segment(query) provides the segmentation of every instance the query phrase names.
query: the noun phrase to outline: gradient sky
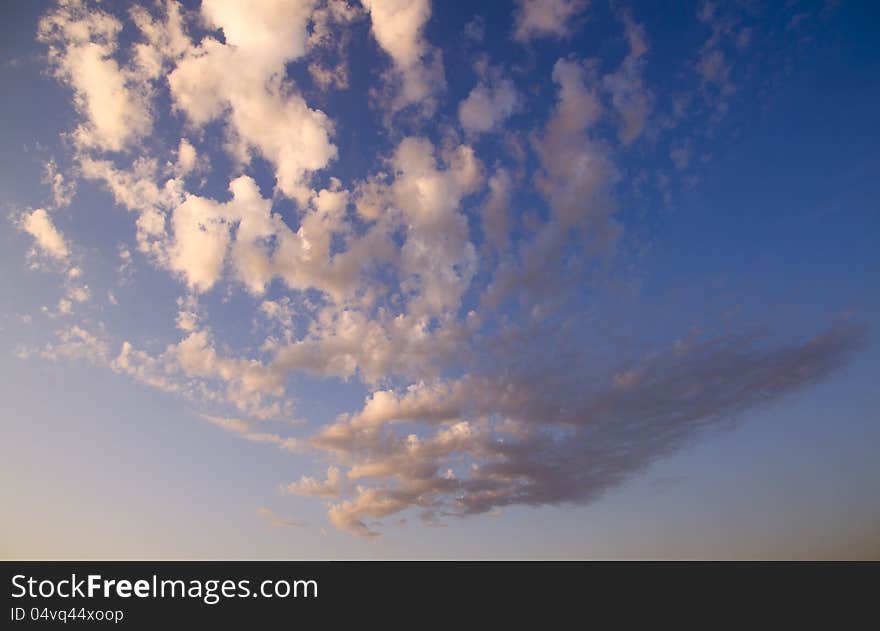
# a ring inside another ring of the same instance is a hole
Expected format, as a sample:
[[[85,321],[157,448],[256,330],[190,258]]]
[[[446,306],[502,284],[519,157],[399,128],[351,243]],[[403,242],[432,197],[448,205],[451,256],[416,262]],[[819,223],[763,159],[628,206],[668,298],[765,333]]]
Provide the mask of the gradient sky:
[[[870,2],[681,3],[556,0],[497,2],[364,1],[34,2],[21,0],[2,6],[0,190],[4,227],[0,234],[0,375],[4,384],[0,449],[0,556],[7,558],[880,558],[880,350],[877,345],[880,208],[880,43]]]

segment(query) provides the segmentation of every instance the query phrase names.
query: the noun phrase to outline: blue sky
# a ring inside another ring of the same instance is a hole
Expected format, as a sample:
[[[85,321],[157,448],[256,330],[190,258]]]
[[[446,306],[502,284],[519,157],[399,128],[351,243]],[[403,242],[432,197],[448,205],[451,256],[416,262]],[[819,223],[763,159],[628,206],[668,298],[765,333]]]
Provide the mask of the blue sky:
[[[3,556],[37,558],[877,558],[880,553],[877,296],[879,58],[873,11],[863,3],[831,2],[632,3],[570,0],[482,3],[304,1],[100,3],[8,3],[3,23],[0,197],[5,225],[0,249],[3,410]]]

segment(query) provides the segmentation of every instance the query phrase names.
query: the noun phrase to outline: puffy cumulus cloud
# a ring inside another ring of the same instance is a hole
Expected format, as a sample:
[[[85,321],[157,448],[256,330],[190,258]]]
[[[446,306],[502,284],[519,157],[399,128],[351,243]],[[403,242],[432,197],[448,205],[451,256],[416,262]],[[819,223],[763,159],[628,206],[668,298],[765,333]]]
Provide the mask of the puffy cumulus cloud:
[[[269,364],[276,372],[304,371],[347,379],[357,375],[371,383],[392,375],[417,374],[434,366],[466,335],[466,329],[457,319],[457,310],[476,269],[476,255],[460,205],[463,198],[476,190],[483,175],[471,148],[463,144],[438,151],[429,140],[413,137],[402,140],[389,160],[395,176],[372,183],[376,207],[372,226],[355,235],[343,220],[349,194],[338,188],[325,189],[311,200],[311,211],[303,218],[296,233],[279,223],[276,248],[270,263],[287,285],[298,290],[319,289],[333,302],[316,310],[306,335],[299,339],[270,345],[275,355]],[[365,269],[383,264],[393,264],[392,277],[366,273]],[[341,235],[346,248],[330,256],[333,234]],[[403,242],[396,246],[392,236],[403,231]]]
[[[323,481],[310,476],[302,476],[300,480],[289,484],[283,490],[288,493],[296,495],[319,497],[329,497],[334,498],[338,497],[342,489],[343,481],[339,467],[330,466],[326,473],[326,477]]]
[[[385,224],[377,224],[357,234],[346,217],[350,193],[340,188],[338,180],[334,180],[329,189],[324,189],[311,198],[309,211],[302,217],[298,231],[294,232],[281,223],[274,261],[278,274],[290,288],[304,291],[311,288],[317,289],[336,302],[343,302],[361,289],[362,270],[370,265],[372,261],[388,260],[393,255],[390,238],[384,231]]]
[[[225,219],[224,206],[197,196],[191,196],[174,210],[172,221],[174,240],[170,250],[169,259],[170,267],[183,275],[189,287],[197,291],[204,291],[212,287],[221,273],[225,259],[230,238],[229,227]]]
[[[182,5],[174,0],[165,0],[153,6],[161,7],[161,15],[157,16],[142,6],[134,5],[129,10],[129,15],[143,38],[132,46],[132,53],[134,66],[139,74],[152,80],[161,79],[169,66],[182,57],[191,46],[191,41],[188,35]]]
[[[543,37],[563,38],[571,34],[573,20],[585,9],[588,4],[587,0],[517,0],[518,8],[515,18],[514,38],[519,41],[524,42]]]
[[[476,252],[469,238],[467,219],[460,210],[461,199],[476,191],[482,179],[481,165],[470,146],[462,145],[445,151],[442,157],[445,169],[438,165],[433,144],[426,139],[409,137],[402,140],[392,160],[397,176],[391,187],[392,200],[403,214],[409,228],[406,241],[401,249],[402,290],[416,292],[416,297],[409,301],[409,313],[415,315],[439,315],[456,308],[476,269]]]
[[[285,63],[302,57],[306,52],[308,38],[307,25],[314,3],[307,0],[264,0],[246,5],[222,0],[206,0],[201,7],[202,17],[213,27],[223,31],[225,43],[209,36],[187,51],[167,77],[174,106],[183,112],[194,127],[201,127],[216,119],[227,120],[228,150],[241,164],[249,163],[253,151],[274,164],[278,190],[305,205],[310,194],[309,180],[312,173],[325,167],[337,156],[337,150],[330,140],[333,130],[332,122],[323,112],[310,108],[291,82],[285,80]],[[227,80],[230,75],[237,77],[235,81]]]
[[[361,0],[371,19],[371,30],[380,47],[392,58],[393,70],[389,78],[393,92],[390,104],[392,112],[415,104],[425,115],[430,115],[436,107],[436,95],[445,89],[445,79],[441,52],[429,44],[424,37],[424,28],[431,14],[430,0]]]
[[[50,216],[45,209],[38,208],[30,212],[23,213],[18,220],[18,224],[21,229],[33,237],[36,246],[43,253],[57,260],[63,260],[68,258],[70,253],[66,242],[62,234],[55,226]]]
[[[201,316],[197,299],[192,295],[178,298],[177,302],[178,310],[176,321],[177,328],[184,332],[191,333],[197,329]]]
[[[255,294],[261,294],[272,278],[279,277],[291,288],[298,290],[316,289],[339,301],[356,290],[363,266],[372,259],[387,260],[391,255],[391,241],[384,224],[371,227],[360,234],[355,234],[346,216],[350,193],[342,189],[338,180],[332,180],[330,188],[314,192],[305,200],[298,230],[292,230],[278,213],[272,213],[272,200],[262,196],[254,180],[247,175],[233,179],[228,186],[233,198],[226,202],[218,202],[212,198],[184,193],[183,180],[173,177],[161,182],[157,161],[139,158],[130,169],[118,169],[109,161],[86,158],[81,161],[84,176],[104,181],[118,202],[139,214],[136,223],[139,250],[152,256],[154,261],[179,275],[194,292],[206,292],[214,286],[228,265],[234,278]],[[345,247],[337,251],[333,250],[334,239],[342,239]]]
[[[519,107],[520,97],[512,81],[503,77],[489,83],[480,82],[459,105],[458,112],[459,120],[465,131],[472,134],[489,132],[497,130]]]
[[[114,151],[120,151],[149,132],[152,126],[148,88],[139,77],[122,69],[114,57],[122,24],[116,17],[90,6],[79,0],[66,0],[41,19],[38,29],[38,38],[49,46],[49,59],[53,73],[74,90],[74,102],[84,120],[74,133],[75,142],[85,146]]]
[[[317,191],[308,200],[296,231],[291,230],[279,214],[271,212],[272,201],[262,197],[254,180],[248,176],[242,176],[230,182],[231,200],[222,204],[205,197],[190,195],[171,212],[171,237],[167,244],[166,254],[168,267],[182,276],[191,290],[201,292],[211,289],[221,276],[228,259],[233,276],[252,293],[261,294],[272,279],[279,276],[292,290],[316,289],[337,302],[358,288],[362,267],[373,258],[384,259],[390,256],[390,238],[376,229],[367,230],[362,234],[354,234],[346,215],[350,195],[334,180],[330,188]],[[343,249],[333,251],[334,238],[342,239]]]
[[[181,138],[177,151],[177,158],[174,167],[175,172],[180,176],[184,176],[195,170],[198,166],[198,152],[190,141],[185,138]]]

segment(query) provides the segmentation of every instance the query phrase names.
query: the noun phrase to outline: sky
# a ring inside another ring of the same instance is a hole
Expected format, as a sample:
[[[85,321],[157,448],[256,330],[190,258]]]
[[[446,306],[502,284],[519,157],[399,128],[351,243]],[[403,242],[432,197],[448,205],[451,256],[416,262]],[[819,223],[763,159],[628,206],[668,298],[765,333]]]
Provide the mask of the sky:
[[[877,344],[880,213],[880,44],[871,3],[798,0],[678,3],[569,0],[433,3],[428,0],[23,1],[4,2],[0,24],[0,222],[0,373],[4,391],[0,431],[0,554],[3,558],[392,559],[412,558],[695,559],[880,558],[880,349]]]

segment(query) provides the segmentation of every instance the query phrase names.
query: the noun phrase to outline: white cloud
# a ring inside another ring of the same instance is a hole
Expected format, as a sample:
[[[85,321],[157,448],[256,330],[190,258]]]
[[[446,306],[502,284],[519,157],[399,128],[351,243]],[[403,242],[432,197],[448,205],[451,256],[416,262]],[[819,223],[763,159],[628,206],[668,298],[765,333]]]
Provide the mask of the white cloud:
[[[49,58],[53,72],[74,90],[74,104],[85,120],[75,131],[74,138],[78,144],[103,150],[120,151],[148,133],[152,126],[147,88],[133,76],[127,75],[114,58],[122,25],[117,18],[103,11],[88,7],[78,0],[71,0],[60,5],[41,19],[38,30],[39,39],[49,45]]]
[[[436,107],[436,95],[445,89],[445,80],[441,53],[424,39],[424,28],[431,14],[430,0],[361,0],[370,15],[373,35],[381,47],[392,59],[393,67],[394,95],[391,102],[391,110],[395,111],[411,105],[417,105],[424,114],[430,115]]]
[[[303,475],[298,482],[293,482],[284,487],[284,492],[296,495],[318,497],[329,497],[334,498],[338,497],[343,487],[343,482],[339,467],[330,466],[327,471],[325,480],[321,480],[308,476]]]
[[[308,41],[309,59],[308,70],[314,83],[322,90],[335,89],[343,90],[349,88],[349,66],[346,54],[351,37],[353,23],[363,17],[363,12],[359,7],[344,0],[326,0],[318,3],[311,15],[311,30]]]
[[[91,294],[88,285],[68,287],[67,292],[68,298],[78,303],[86,302],[90,298]]]
[[[56,341],[46,343],[42,349],[22,349],[18,352],[20,357],[25,358],[35,355],[47,360],[55,362],[65,360],[84,360],[94,364],[102,364],[106,362],[108,347],[104,332],[102,328],[97,333],[93,333],[77,325],[73,325],[67,328],[56,331]]]
[[[36,209],[31,212],[22,214],[19,220],[19,227],[32,236],[38,248],[45,254],[57,260],[65,260],[69,255],[69,250],[66,242],[62,234],[55,226],[51,218],[45,209]]]
[[[141,33],[143,39],[134,44],[132,50],[133,61],[136,68],[135,72],[151,80],[161,79],[170,64],[181,58],[190,47],[191,43],[186,30],[182,5],[174,0],[158,0],[156,7],[161,6],[164,19],[158,19],[145,8],[137,5],[130,8],[129,15]]]
[[[184,112],[193,127],[199,128],[218,118],[227,120],[228,150],[240,164],[250,163],[253,151],[274,164],[277,188],[284,194],[305,205],[310,195],[309,181],[312,173],[325,167],[337,156],[337,150],[330,140],[333,130],[332,122],[323,112],[310,108],[291,82],[285,81],[285,63],[304,56],[308,38],[306,27],[313,3],[306,0],[264,0],[246,4],[224,0],[208,0],[202,4],[202,15],[209,25],[223,30],[225,44],[211,37],[204,38],[199,45],[190,49],[167,77],[175,107]],[[236,76],[235,82],[227,80],[230,75]]]
[[[177,152],[177,161],[175,167],[176,172],[180,175],[185,175],[191,172],[196,168],[198,161],[198,155],[196,150],[189,140],[185,138],[181,138]]]
[[[172,221],[174,241],[170,248],[169,264],[172,269],[182,274],[190,288],[196,291],[204,291],[210,289],[218,279],[222,270],[231,238],[223,207],[215,202],[195,196],[190,196],[174,210]]]
[[[476,191],[482,180],[481,165],[470,146],[462,145],[447,151],[442,156],[446,169],[438,167],[434,148],[428,139],[410,137],[403,140],[397,148],[392,162],[398,174],[390,189],[393,199],[409,226],[409,232],[401,251],[402,283],[405,291],[418,291],[417,297],[409,302],[409,313],[417,316],[438,315],[457,307],[476,269],[476,252],[470,241],[467,220],[458,207],[463,198]]]
[[[43,181],[51,186],[52,194],[51,208],[56,209],[68,206],[71,202],[76,192],[76,182],[68,180],[58,169],[57,165],[54,160],[49,160],[44,166],[44,176]]]

